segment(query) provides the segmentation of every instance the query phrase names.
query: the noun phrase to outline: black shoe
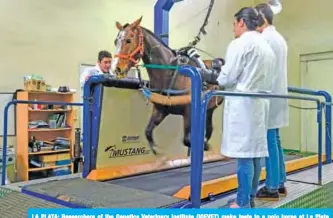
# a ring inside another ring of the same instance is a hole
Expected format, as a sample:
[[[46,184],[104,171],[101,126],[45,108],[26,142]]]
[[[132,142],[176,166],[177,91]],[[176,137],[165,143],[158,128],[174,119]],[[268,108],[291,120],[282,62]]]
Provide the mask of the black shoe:
[[[265,187],[264,187],[260,189],[259,190],[257,193],[256,198],[262,200],[274,201],[278,201],[279,199],[279,194],[278,190],[277,192],[271,192]]]
[[[251,198],[250,200],[250,204],[251,208],[255,208],[255,203],[254,198]]]
[[[284,187],[282,187],[278,189],[279,195],[283,197],[286,197],[287,195],[287,189]]]

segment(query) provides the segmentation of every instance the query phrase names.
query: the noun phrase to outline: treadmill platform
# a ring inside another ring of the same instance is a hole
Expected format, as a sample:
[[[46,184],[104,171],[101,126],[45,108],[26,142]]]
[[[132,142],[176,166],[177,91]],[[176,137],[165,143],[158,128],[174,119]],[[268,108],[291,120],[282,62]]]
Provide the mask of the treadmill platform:
[[[22,192],[34,196],[66,206],[74,208],[150,208],[163,208],[184,201],[184,200],[156,193],[144,191],[113,184],[88,180],[80,178],[73,178],[71,179],[57,180],[44,183],[28,185],[22,187]]]

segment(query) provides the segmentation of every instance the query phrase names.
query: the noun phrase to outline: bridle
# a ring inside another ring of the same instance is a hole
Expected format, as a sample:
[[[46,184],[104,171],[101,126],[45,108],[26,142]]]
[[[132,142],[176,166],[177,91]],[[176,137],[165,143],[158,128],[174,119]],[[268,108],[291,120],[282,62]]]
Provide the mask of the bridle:
[[[136,48],[129,54],[125,54],[119,53],[114,56],[120,59],[129,61],[133,63],[133,64],[136,68],[138,73],[139,85],[140,88],[144,86],[144,82],[142,80],[141,72],[138,66],[138,64],[141,58],[143,57],[144,53],[144,36],[141,27],[137,27],[136,29],[138,32],[138,44]]]
[[[124,54],[120,53],[115,55],[115,57],[117,57],[121,59],[130,61],[131,62],[135,65],[137,65],[138,64],[140,59],[144,54],[144,37],[142,31],[143,30],[139,27],[136,28],[136,29],[138,32],[138,44],[136,48],[129,54]]]

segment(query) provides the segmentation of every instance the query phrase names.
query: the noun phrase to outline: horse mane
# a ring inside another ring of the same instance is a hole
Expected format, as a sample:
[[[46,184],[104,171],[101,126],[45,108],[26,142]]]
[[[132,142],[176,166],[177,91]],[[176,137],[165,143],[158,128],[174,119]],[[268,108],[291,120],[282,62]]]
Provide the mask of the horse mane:
[[[146,28],[141,26],[141,28],[155,39],[162,45],[170,51],[175,55],[177,55],[175,50],[171,49],[163,40],[150,30]],[[123,27],[124,28],[125,28],[131,24],[126,23]]]
[[[150,30],[144,27],[140,27],[147,32],[149,34],[166,48],[170,51],[175,55],[176,55],[176,51],[170,48],[160,37],[156,36],[157,35]]]

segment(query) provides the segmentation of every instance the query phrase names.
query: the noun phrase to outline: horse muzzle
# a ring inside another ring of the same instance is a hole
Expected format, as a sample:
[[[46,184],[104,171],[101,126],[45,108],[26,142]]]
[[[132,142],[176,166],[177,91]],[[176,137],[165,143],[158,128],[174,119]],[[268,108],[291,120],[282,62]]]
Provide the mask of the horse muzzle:
[[[117,67],[114,72],[116,74],[116,78],[118,79],[122,79],[127,77],[128,71],[127,70],[123,70],[123,71],[118,67]]]

